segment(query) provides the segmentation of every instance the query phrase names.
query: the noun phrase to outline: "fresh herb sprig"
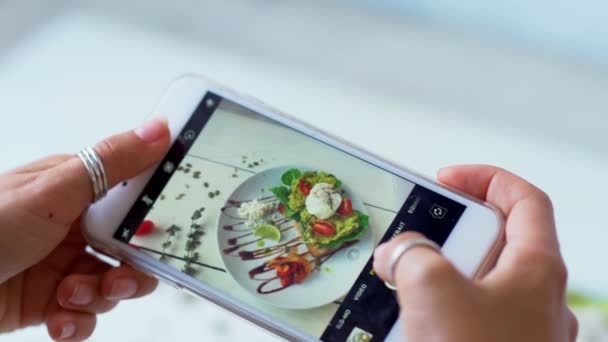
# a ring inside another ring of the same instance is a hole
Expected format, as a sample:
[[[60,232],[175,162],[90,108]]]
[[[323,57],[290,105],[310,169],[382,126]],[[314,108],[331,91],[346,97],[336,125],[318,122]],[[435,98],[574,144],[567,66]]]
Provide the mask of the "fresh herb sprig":
[[[193,276],[197,274],[198,270],[191,265],[199,260],[199,253],[195,251],[201,244],[200,238],[206,233],[202,230],[203,226],[199,223],[205,209],[204,207],[199,209],[195,210],[191,218],[190,229],[187,238],[185,249],[186,253],[184,257],[185,262],[182,271],[187,274]]]
[[[161,246],[162,248],[162,253],[160,259],[162,261],[167,261],[168,257],[166,253],[167,249],[171,246],[174,239],[177,234],[181,229],[180,227],[174,224],[173,224],[164,231],[167,233],[167,239],[163,242]]]

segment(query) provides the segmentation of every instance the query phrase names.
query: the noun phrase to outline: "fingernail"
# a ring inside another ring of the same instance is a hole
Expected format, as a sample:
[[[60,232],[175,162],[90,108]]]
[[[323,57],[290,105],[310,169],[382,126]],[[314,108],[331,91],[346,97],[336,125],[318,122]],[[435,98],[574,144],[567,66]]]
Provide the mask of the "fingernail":
[[[376,273],[378,273],[380,268],[382,268],[382,263],[380,263],[380,259],[383,254],[387,244],[383,243],[384,244],[380,244],[375,250],[374,252],[373,265],[374,270],[375,268]]]
[[[72,294],[68,301],[73,305],[82,306],[90,304],[93,300],[93,295],[94,297],[93,291],[90,286],[82,284],[78,284],[74,289]]]
[[[388,244],[384,243],[382,244],[381,244],[375,249],[374,254],[374,259],[376,259],[380,257],[385,249],[386,249],[387,245]]]
[[[137,135],[143,140],[150,143],[154,142],[162,138],[166,135],[167,129],[167,119],[163,117],[158,117],[150,120],[145,123],[134,131],[136,135]]]
[[[129,298],[133,296],[137,291],[138,285],[136,280],[129,278],[122,278],[114,280],[110,294],[108,297],[109,300],[119,300]]]
[[[60,340],[71,338],[75,334],[76,330],[76,325],[72,322],[66,322],[68,323],[64,323],[62,327],[60,336]]]

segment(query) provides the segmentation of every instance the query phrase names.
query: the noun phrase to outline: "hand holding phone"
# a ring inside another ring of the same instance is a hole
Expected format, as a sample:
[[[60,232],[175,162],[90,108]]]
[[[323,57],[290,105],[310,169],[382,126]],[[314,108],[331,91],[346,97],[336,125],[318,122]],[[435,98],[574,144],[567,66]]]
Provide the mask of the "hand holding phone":
[[[473,165],[452,167],[440,170],[438,180],[442,183],[496,205],[507,215],[506,244],[495,268],[488,274],[474,281],[463,277],[450,262],[439,254],[426,248],[420,248],[406,252],[399,261],[394,273],[401,310],[401,328],[407,341],[423,341],[432,336],[439,341],[575,341],[577,334],[577,320],[565,304],[566,270],[559,248],[551,202],[546,194],[521,178],[506,171],[492,166]],[[375,253],[374,267],[383,279],[389,278],[388,257],[394,248],[405,241],[418,238],[420,234],[407,232],[380,246]]]
[[[86,339],[95,329],[96,315],[109,311],[122,299],[135,298],[148,294],[156,287],[157,280],[144,274],[128,265],[113,268],[85,252],[86,243],[81,231],[81,220],[93,197],[93,187],[83,164],[75,155],[55,155],[23,166],[0,175],[0,333],[45,323],[52,339],[74,341]],[[111,186],[135,177],[159,160],[166,152],[169,146],[169,133],[166,122],[152,120],[140,128],[110,137],[97,145],[96,149],[103,160]]]

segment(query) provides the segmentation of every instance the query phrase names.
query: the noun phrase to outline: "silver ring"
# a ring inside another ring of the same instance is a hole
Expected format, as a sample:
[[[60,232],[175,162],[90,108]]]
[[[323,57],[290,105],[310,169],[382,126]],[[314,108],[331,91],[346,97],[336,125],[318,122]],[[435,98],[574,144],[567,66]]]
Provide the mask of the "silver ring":
[[[405,252],[415,247],[420,247],[418,246],[426,247],[441,253],[441,247],[436,243],[428,239],[424,238],[416,238],[418,239],[407,240],[397,245],[391,252],[388,264],[389,268],[389,272],[388,275],[389,279],[385,282],[386,286],[393,290],[397,289],[395,285],[394,279],[395,279],[394,275],[396,268],[398,262]]]
[[[94,149],[90,147],[86,147],[78,153],[78,156],[84,164],[92,184],[93,190],[93,202],[96,202],[105,196],[109,189],[106,172],[100,157]]]

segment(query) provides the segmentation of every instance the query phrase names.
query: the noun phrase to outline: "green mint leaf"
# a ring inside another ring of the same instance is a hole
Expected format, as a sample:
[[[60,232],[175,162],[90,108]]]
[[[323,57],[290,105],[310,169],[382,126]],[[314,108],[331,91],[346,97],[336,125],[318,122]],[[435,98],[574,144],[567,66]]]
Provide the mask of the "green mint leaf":
[[[274,187],[269,189],[279,200],[282,204],[284,204],[288,209],[289,205],[289,197],[290,191],[287,187],[281,186],[277,187]]]
[[[286,208],[285,212],[285,216],[287,217],[291,217],[297,213],[298,212],[291,210],[293,209],[287,208]]]
[[[300,213],[295,211],[291,211],[290,209],[290,213],[288,217],[298,222],[302,221],[301,220]],[[287,215],[287,210],[286,213]]]
[[[291,168],[284,173],[281,178],[283,184],[290,187],[294,180],[298,179],[301,175],[301,171],[297,169],[293,168]]]
[[[358,218],[359,224],[361,228],[365,229],[369,227],[369,216],[366,215],[359,211],[356,211],[357,215],[358,213]]]

